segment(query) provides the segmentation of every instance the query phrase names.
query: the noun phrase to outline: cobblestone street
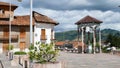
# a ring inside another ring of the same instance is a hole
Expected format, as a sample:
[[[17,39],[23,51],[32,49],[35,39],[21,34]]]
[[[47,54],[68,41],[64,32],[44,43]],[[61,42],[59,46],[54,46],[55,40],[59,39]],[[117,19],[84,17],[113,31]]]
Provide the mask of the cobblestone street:
[[[66,64],[65,63],[66,68],[120,68],[120,56],[113,55],[107,54],[101,53],[103,54],[82,54],[72,53],[64,52],[60,52],[60,56],[58,57],[60,61],[64,61]]]

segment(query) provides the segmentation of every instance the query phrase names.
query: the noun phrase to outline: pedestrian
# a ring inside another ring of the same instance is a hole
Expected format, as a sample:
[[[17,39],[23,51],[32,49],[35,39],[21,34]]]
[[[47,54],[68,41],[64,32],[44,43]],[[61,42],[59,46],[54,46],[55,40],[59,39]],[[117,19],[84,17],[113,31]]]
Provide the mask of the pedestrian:
[[[111,50],[112,54],[115,54],[116,49],[117,48],[113,46],[112,48],[111,46]]]

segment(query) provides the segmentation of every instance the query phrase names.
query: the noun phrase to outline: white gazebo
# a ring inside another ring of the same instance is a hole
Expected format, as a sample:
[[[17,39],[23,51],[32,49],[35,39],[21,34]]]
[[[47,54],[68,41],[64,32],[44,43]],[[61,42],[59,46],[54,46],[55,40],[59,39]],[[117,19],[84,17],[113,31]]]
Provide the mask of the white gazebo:
[[[98,43],[99,41],[99,51],[101,54],[101,36],[100,23],[101,25],[102,21],[96,19],[90,16],[87,16],[83,18],[74,24],[78,25],[77,26],[78,34],[78,46],[79,44],[80,38],[80,34],[81,32],[81,37],[82,45],[81,50],[82,48],[81,52],[82,51],[81,53],[84,53],[85,49],[84,47],[84,43],[88,42],[88,45],[86,46],[90,46],[90,43],[93,43],[93,48],[92,48],[94,55],[96,52],[96,38],[98,34],[99,40]],[[93,39],[93,42],[90,41],[90,33],[94,35],[92,35]],[[86,35],[89,35],[88,36],[87,41],[86,39]],[[96,31],[97,32],[97,29],[99,31],[97,35]],[[88,34],[86,34],[86,33],[87,33]]]

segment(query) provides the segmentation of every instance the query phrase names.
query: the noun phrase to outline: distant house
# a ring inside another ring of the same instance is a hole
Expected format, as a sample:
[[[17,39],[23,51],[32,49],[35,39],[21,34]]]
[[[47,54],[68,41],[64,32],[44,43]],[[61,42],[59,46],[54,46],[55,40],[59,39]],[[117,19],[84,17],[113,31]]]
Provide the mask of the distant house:
[[[82,47],[82,42],[81,41],[77,42],[79,41],[71,41],[71,43],[72,43],[74,48],[77,48],[78,46]],[[86,44],[84,44],[84,47],[86,47]]]
[[[9,24],[10,18],[11,20],[11,45],[13,45],[15,49],[14,50],[14,51],[23,50],[24,50],[29,47],[30,43],[29,41],[30,37],[30,17],[29,15],[21,16],[14,16],[14,11],[17,7],[17,6],[12,4],[11,7],[11,12],[9,10],[9,3],[1,2],[0,3],[0,53],[5,52],[6,52],[9,44]],[[54,26],[58,24],[57,22],[44,15],[41,14],[34,11],[33,12],[33,35],[34,41],[33,39],[34,44],[36,42],[47,43],[51,43],[51,41],[55,39],[54,36]],[[11,18],[10,17],[9,19],[10,15],[11,14]]]
[[[69,44],[71,48],[71,44],[73,48],[78,48],[78,46],[82,47],[82,42],[80,41],[81,42],[75,41],[66,41],[68,42],[64,41],[58,41],[60,42],[56,42],[55,45],[58,47],[63,47],[68,46],[69,48]],[[86,47],[86,45],[84,44],[85,49]]]

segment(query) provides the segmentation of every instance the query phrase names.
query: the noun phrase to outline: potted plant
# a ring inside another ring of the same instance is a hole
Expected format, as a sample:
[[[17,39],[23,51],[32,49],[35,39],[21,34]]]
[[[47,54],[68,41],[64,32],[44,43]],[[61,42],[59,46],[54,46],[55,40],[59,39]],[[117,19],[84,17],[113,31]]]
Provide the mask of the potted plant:
[[[54,44],[53,43],[49,44],[42,44],[36,43],[36,47],[32,48],[34,49],[28,49],[30,50],[29,55],[30,60],[34,61],[33,62],[33,68],[62,68],[61,65],[61,63],[56,61],[56,57],[58,56],[58,52],[60,52],[58,50],[54,49]]]
[[[27,56],[27,53],[23,51],[17,51],[15,52],[14,53],[13,60],[11,62],[12,66],[16,66],[20,64],[21,65],[23,65],[23,60],[24,62],[23,58]]]

